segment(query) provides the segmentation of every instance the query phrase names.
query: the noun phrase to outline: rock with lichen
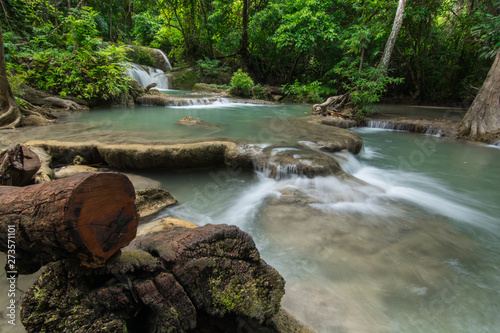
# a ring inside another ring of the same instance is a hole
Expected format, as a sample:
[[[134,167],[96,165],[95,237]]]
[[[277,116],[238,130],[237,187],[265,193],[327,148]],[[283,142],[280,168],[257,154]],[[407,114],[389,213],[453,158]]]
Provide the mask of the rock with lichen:
[[[262,325],[277,314],[284,291],[284,280],[277,271],[262,260],[251,237],[235,226],[223,225],[208,225],[192,229],[177,227],[137,238],[119,254],[110,259],[105,266],[97,269],[80,268],[67,261],[50,264],[42,275],[23,296],[21,304],[21,319],[28,332],[49,331],[54,332],[186,332],[196,328],[200,321],[207,327],[207,321],[225,321],[232,327],[237,319]]]

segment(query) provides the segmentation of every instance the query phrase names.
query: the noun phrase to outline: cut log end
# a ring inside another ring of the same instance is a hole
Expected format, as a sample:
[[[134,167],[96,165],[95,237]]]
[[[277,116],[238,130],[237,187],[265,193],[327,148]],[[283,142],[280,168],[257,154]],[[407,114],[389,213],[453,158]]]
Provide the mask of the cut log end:
[[[46,263],[64,259],[76,259],[81,264],[88,267],[100,267],[116,252],[127,245],[135,238],[139,219],[135,203],[135,192],[131,181],[123,174],[108,172],[104,173],[82,173],[66,178],[50,182],[22,187],[0,186],[0,250],[6,252],[8,226],[15,226],[16,234],[16,250],[25,271],[33,272]]]
[[[83,264],[90,267],[96,267],[100,266],[119,249],[129,244],[135,237],[138,224],[138,216],[135,205],[135,193],[133,185],[126,176],[116,173],[96,173],[87,177],[76,187],[68,204],[68,209],[66,213],[66,225],[72,238],[71,247],[78,248],[79,256]],[[87,250],[82,252],[82,247]]]

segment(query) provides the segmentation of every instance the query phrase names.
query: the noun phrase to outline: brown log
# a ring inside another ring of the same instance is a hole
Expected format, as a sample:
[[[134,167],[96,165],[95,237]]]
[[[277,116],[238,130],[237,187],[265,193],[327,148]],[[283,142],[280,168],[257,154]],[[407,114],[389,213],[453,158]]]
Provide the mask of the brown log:
[[[37,154],[26,147],[18,145],[13,148],[8,149],[0,155],[0,175],[2,179],[0,179],[0,185],[22,186],[28,184],[32,177],[34,176],[41,166],[41,162]]]
[[[89,267],[100,267],[109,258],[121,248],[129,244],[135,237],[138,223],[138,216],[134,202],[135,198],[134,186],[124,174],[110,173],[84,173],[51,182],[23,187],[0,187],[0,250],[7,253],[8,233],[15,235],[16,263],[19,273],[28,273],[36,271],[43,265],[49,262],[69,258],[78,260],[82,265]]]
[[[149,89],[151,89],[157,86],[157,83],[152,83],[148,85],[144,88],[144,92],[147,93],[151,90]]]

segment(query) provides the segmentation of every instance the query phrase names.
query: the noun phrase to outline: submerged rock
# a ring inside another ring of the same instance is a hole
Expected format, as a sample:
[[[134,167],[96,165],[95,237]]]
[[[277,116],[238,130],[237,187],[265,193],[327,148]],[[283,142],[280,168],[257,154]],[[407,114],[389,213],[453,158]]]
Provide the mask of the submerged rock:
[[[189,116],[182,118],[178,121],[175,123],[178,125],[190,127],[211,129],[223,127],[227,126],[227,124],[216,123],[212,122],[208,122],[199,118]]]
[[[257,169],[263,171],[268,177],[278,179],[287,178],[293,175],[305,176],[311,178],[317,176],[321,176],[337,174],[342,172],[339,164],[333,157],[321,152],[303,148],[304,147],[290,147],[270,146],[263,149],[259,157],[255,159]]]
[[[186,332],[196,327],[200,316],[234,322],[238,317],[249,318],[258,323],[263,323],[277,314],[284,291],[284,281],[277,271],[262,260],[251,237],[234,226],[222,225],[207,225],[199,228],[174,228],[135,239],[121,254],[110,259],[104,268],[96,269],[81,269],[61,262],[50,264],[40,278],[22,297],[21,319],[28,332],[48,331],[53,332],[121,332],[140,331],[163,332]]]
[[[298,142],[310,148],[322,150],[328,152],[336,152],[346,150],[354,154],[360,153],[363,143],[361,137],[357,134],[346,129],[339,128],[318,123],[311,116],[306,118],[284,119],[265,119],[260,121],[263,133],[268,136],[270,136],[276,141],[280,141],[289,144],[294,144]]]

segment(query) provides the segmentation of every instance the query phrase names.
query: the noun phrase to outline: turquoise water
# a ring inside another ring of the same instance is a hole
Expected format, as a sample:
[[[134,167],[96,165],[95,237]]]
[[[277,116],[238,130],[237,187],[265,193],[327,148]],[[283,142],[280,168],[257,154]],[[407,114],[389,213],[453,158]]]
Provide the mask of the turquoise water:
[[[192,221],[200,225],[208,223],[233,223],[253,235],[264,259],[278,269],[287,281],[287,292],[282,303],[303,321],[320,332],[495,332],[500,325],[500,214],[498,185],[500,181],[500,149],[431,136],[374,129],[355,129],[364,138],[365,148],[358,156],[343,153],[335,154],[345,170],[366,183],[360,184],[329,177],[310,179],[295,177],[279,181],[265,178],[262,174],[223,169],[181,174],[146,173],[179,199],[181,205],[162,213]],[[276,200],[284,189],[299,189],[318,202],[303,205],[285,205]]]
[[[285,119],[302,116],[309,113],[310,106],[296,105],[273,105],[265,106],[252,104],[232,103],[223,99],[221,101],[209,105],[197,104],[189,106],[171,107],[162,107],[152,106],[122,109],[106,109],[72,115],[64,121],[77,122],[83,125],[99,127],[106,131],[110,125],[113,131],[139,132],[154,136],[158,140],[201,139],[219,137],[248,140],[253,142],[260,141],[258,134],[260,130],[258,120],[269,118],[278,118]],[[207,122],[215,124],[212,126],[191,128],[175,124],[178,120],[187,116],[195,117]],[[198,99],[193,99],[193,103],[200,103]]]
[[[143,188],[153,184],[169,190],[182,204],[162,212],[162,216],[176,216],[199,224],[214,223],[235,224],[252,235],[264,259],[279,270],[287,282],[283,305],[308,325],[320,332],[497,332],[500,325],[500,210],[500,149],[431,136],[367,128],[355,129],[364,139],[364,149],[357,157],[347,153],[334,154],[345,171],[362,181],[343,180],[332,177],[268,179],[261,173],[228,168],[177,172],[140,172]],[[15,132],[19,135],[78,140],[82,138],[129,141],[172,141],[185,139],[229,136],[262,143],[270,138],[258,134],[258,119],[299,117],[310,111],[310,106],[296,105],[266,106],[220,103],[224,105],[174,108],[147,107],[99,110],[69,116],[64,123],[45,131]],[[173,123],[188,115],[227,125],[215,133],[204,130],[180,129]],[[308,200],[301,204],[291,204],[279,199],[289,190],[300,190]],[[433,114],[433,109],[425,109],[426,113]]]

